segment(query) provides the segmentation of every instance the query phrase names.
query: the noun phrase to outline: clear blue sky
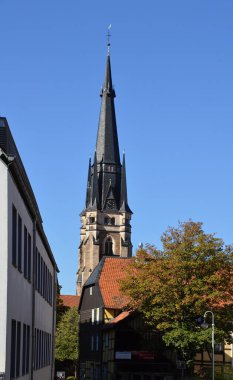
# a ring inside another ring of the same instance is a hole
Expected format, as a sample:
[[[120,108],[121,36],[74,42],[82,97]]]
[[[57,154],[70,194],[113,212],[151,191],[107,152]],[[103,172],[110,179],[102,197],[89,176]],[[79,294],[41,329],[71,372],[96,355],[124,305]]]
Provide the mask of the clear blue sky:
[[[113,80],[117,94],[116,107],[119,138],[121,152],[126,149],[126,157],[129,203],[134,212],[132,226],[134,251],[140,242],[148,242],[159,246],[159,238],[168,225],[177,225],[178,220],[183,221],[190,219],[204,222],[204,229],[208,232],[215,232],[229,244],[233,241],[233,174],[233,2],[229,0],[172,0],[128,1],[28,0],[0,0],[1,29],[0,36],[1,55],[0,64],[0,114],[7,117],[39,204],[46,232],[61,272],[59,277],[64,293],[74,293],[80,221],[79,216],[84,204],[88,159],[94,153],[100,105],[99,91],[103,81],[106,57],[106,32],[108,24],[112,24],[112,44],[111,53]]]

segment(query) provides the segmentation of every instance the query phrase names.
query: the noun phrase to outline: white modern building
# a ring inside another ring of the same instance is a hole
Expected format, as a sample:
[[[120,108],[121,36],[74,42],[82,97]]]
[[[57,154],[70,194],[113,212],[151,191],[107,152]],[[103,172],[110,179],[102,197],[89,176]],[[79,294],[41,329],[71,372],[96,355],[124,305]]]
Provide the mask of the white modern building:
[[[55,320],[56,292],[57,275],[58,269],[42,225],[42,220],[34,194],[7,122],[6,118],[0,117],[0,379],[9,380],[14,378],[27,380],[53,380],[54,364],[54,342]]]

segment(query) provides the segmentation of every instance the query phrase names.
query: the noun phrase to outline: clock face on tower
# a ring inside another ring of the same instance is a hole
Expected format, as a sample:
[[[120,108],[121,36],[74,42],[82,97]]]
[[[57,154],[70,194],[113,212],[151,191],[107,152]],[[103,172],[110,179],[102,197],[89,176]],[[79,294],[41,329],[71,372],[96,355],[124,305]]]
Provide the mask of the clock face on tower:
[[[114,209],[116,205],[115,202],[116,201],[112,199],[108,199],[106,202],[106,208],[109,209]]]

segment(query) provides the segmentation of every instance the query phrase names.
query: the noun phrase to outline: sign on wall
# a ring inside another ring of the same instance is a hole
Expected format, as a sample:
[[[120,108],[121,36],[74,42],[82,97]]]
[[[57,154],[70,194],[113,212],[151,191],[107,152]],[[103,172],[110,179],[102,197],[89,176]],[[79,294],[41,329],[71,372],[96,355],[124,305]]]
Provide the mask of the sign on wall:
[[[57,373],[57,379],[61,380],[59,379],[65,379],[65,371],[57,371],[56,375]]]

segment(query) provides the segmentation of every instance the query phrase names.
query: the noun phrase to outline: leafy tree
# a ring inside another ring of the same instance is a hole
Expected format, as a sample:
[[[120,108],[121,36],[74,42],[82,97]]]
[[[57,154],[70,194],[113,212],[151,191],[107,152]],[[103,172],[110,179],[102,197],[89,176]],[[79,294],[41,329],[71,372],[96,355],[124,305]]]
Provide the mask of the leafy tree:
[[[63,304],[63,301],[60,296],[60,292],[62,287],[58,282],[57,286],[56,299],[56,325],[57,327],[63,314],[67,311],[67,307]]]
[[[68,361],[73,363],[75,367],[77,366],[78,356],[78,332],[79,320],[78,311],[76,307],[72,307],[65,312],[61,317],[60,321],[57,326],[56,337],[56,343],[55,356],[56,360],[61,362]]]
[[[131,298],[130,307],[142,312],[147,322],[155,329],[162,332],[165,344],[176,351],[179,359],[190,365],[196,353],[202,349],[210,349],[211,337],[211,329],[203,330],[197,324],[198,317],[203,316],[205,311],[210,310],[214,311],[216,328],[215,335],[216,341],[223,342],[223,340],[232,341],[230,333],[232,329],[233,301],[233,283],[232,279],[233,247],[224,245],[223,241],[212,234],[205,234],[202,228],[202,223],[188,222],[178,224],[178,228],[170,228],[161,236],[162,246],[161,251],[149,245],[144,249],[140,248],[128,271],[127,279],[122,283],[122,290]]]

